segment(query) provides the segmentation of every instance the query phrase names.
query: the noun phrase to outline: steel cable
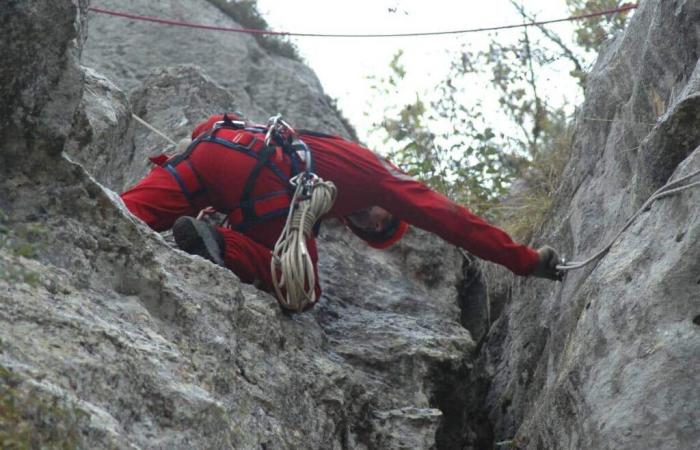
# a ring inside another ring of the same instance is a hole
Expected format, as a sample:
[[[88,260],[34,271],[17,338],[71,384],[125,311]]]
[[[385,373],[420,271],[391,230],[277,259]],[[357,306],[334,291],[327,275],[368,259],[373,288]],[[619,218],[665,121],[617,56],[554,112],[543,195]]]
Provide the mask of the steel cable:
[[[606,254],[626,229],[645,211],[650,207],[653,202],[661,198],[678,193],[689,188],[700,185],[700,181],[696,181],[685,185],[683,183],[700,174],[700,169],[676,180],[668,183],[655,191],[636,213],[630,218],[622,228],[606,246],[589,258],[583,261],[566,263],[556,266],[556,270],[567,271],[578,269],[583,267],[598,259]]]

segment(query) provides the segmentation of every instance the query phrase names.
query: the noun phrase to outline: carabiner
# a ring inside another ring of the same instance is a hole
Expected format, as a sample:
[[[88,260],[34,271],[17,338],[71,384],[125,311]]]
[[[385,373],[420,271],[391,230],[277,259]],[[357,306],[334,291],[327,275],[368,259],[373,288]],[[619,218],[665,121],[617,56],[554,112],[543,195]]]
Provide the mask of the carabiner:
[[[268,119],[268,129],[265,138],[264,142],[266,146],[269,146],[273,135],[277,130],[276,130],[278,123],[281,119],[281,114],[278,114]]]
[[[300,181],[307,186],[311,186],[317,183],[320,179],[315,173],[307,172],[300,172],[300,173],[291,178],[290,178],[289,182],[292,186],[297,187]]]

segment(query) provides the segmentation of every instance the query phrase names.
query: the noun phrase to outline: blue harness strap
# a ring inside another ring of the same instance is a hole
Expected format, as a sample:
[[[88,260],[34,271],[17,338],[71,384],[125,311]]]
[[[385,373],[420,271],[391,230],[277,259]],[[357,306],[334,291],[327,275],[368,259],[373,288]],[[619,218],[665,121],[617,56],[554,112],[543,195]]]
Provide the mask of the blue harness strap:
[[[236,231],[243,232],[249,230],[253,225],[269,220],[287,215],[289,211],[289,208],[283,208],[264,214],[260,215],[256,215],[255,218],[245,221],[237,225],[230,225],[231,228]]]
[[[189,203],[194,206],[196,197],[207,192],[207,189],[203,179],[188,159],[180,161],[178,165],[184,164],[189,171],[185,170],[179,172],[175,164],[173,164],[169,161],[162,165],[175,179]]]

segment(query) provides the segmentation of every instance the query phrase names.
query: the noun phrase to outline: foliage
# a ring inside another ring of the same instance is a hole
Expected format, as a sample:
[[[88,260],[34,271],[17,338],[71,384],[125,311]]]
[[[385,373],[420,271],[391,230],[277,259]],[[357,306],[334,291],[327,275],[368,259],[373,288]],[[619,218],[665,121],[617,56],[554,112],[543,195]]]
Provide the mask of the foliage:
[[[547,139],[541,147],[542,151],[534,156],[523,173],[519,174],[518,179],[521,184],[519,189],[512,189],[504,199],[494,206],[490,213],[505,229],[508,233],[518,241],[525,242],[530,240],[552,204],[554,194],[559,184],[560,178],[569,157],[573,138],[573,129],[561,110],[549,119],[549,126],[553,128],[546,133]]]
[[[47,398],[39,394],[36,388],[27,387],[27,383],[23,381],[11,371],[0,365],[0,449],[26,450],[39,448],[46,449],[72,449],[81,448],[81,435],[78,424],[87,419],[84,412],[66,405],[56,397]]]
[[[15,227],[10,227],[7,215],[0,208],[0,251],[5,250],[10,257],[11,263],[4,263],[0,259],[0,278],[14,282],[23,282],[32,286],[37,286],[40,280],[38,274],[26,268],[19,260],[20,257],[25,258],[36,258],[38,255],[40,244],[47,234],[47,230],[39,225],[31,224],[25,224]]]
[[[604,16],[594,17],[580,22],[575,31],[576,38],[576,42],[583,50],[591,52],[597,52],[601,44],[612,35],[623,30],[627,19],[628,13],[623,13]],[[572,15],[580,15],[599,11],[615,9],[629,4],[630,2],[618,0],[566,0],[566,3]]]
[[[259,13],[256,0],[207,0],[242,26],[255,29],[268,29],[268,25],[264,18]],[[253,36],[261,47],[274,54],[296,60],[301,62],[301,58],[295,46],[290,42],[285,40],[279,36],[272,36],[268,35],[254,34]]]
[[[570,74],[582,90],[592,57],[589,53],[599,47],[604,39],[624,26],[626,14],[576,22],[576,44],[567,44],[566,40],[545,27],[525,28],[509,40],[506,34],[493,35],[487,48],[478,50],[465,45],[453,63],[447,76],[428,94],[416,94],[412,102],[385,110],[386,119],[375,127],[375,132],[384,135],[389,156],[410,173],[448,196],[493,220],[499,219],[519,236],[528,236],[546,212],[569,153],[571,131],[566,118],[567,101],[551,97],[555,91],[548,84],[554,66],[570,63]],[[375,79],[375,90],[384,98],[398,93],[406,73],[399,51],[390,62],[390,76]],[[621,2],[609,0],[566,0],[572,15],[618,7]],[[528,194],[511,196],[509,205],[496,208],[514,178],[524,179]],[[488,95],[479,95],[483,99],[467,104],[464,94],[477,89],[484,78],[490,81],[483,91],[495,93],[496,107],[487,103]],[[537,20],[521,3],[511,0],[513,6],[525,21]]]
[[[503,194],[516,166],[516,158],[512,158],[498,150],[494,130],[484,122],[478,106],[467,108],[455,100],[458,88],[448,81],[439,85],[440,99],[427,103],[417,94],[413,102],[405,105],[397,112],[384,111],[387,118],[376,127],[384,132],[388,150],[386,155],[410,174],[419,178],[431,187],[460,202],[467,203],[474,209],[483,210]],[[397,93],[406,74],[399,51],[390,62],[391,72],[388,77],[377,79],[376,88],[382,95],[387,96]],[[449,128],[438,131],[437,122],[448,118]]]
[[[0,209],[0,249],[7,249],[13,254],[18,257],[33,258],[37,258],[39,245],[48,231],[40,225],[30,224],[24,224],[11,229],[5,214]]]

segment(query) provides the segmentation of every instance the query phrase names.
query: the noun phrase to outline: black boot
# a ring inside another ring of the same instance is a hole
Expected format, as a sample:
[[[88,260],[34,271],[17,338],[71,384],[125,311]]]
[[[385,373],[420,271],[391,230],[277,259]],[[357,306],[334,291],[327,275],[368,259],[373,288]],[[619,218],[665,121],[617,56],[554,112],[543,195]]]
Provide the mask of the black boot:
[[[224,266],[224,249],[225,245],[223,237],[217,229],[204,221],[195,219],[186,215],[177,219],[174,224],[172,229],[174,238],[177,245],[180,249],[190,254],[197,255],[209,260],[217,265]]]

